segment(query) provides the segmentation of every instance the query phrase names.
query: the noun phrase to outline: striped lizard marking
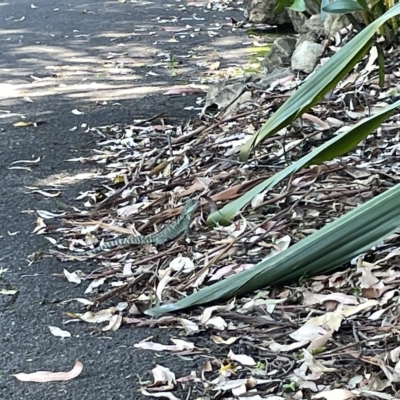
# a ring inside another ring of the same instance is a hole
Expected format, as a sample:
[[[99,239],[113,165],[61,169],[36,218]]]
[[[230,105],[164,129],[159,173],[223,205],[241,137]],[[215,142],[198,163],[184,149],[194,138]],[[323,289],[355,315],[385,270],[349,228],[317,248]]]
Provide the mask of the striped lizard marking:
[[[86,252],[73,254],[79,256],[93,255],[107,249],[112,249],[119,246],[134,245],[142,245],[149,244],[160,245],[170,241],[182,235],[188,233],[192,217],[199,204],[199,200],[195,199],[189,199],[183,208],[181,215],[174,221],[159,232],[144,236],[137,236],[118,239],[106,242],[96,248]]]

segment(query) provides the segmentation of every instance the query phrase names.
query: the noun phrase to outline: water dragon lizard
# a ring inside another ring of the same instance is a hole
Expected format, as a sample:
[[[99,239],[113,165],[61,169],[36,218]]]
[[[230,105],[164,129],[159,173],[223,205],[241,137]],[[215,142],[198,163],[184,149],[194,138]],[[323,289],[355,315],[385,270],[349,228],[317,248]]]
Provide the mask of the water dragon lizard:
[[[191,219],[199,204],[199,200],[190,198],[184,206],[181,214],[177,219],[160,231],[146,236],[137,236],[118,239],[106,242],[98,247],[88,251],[74,254],[77,256],[88,256],[93,255],[107,249],[111,249],[119,246],[134,245],[142,245],[149,244],[160,245],[172,240],[184,234],[187,234],[189,230]]]

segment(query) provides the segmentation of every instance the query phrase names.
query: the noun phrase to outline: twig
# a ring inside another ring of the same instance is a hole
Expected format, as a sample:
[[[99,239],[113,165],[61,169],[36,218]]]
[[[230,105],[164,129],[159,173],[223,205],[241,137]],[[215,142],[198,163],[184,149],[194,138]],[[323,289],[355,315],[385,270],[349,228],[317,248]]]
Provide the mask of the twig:
[[[126,284],[112,290],[100,296],[94,300],[93,299],[93,304],[89,305],[86,310],[91,310],[99,304],[115,296],[120,293],[124,292],[124,291],[129,289],[141,281],[149,275],[152,275],[152,273],[144,273],[130,282]]]

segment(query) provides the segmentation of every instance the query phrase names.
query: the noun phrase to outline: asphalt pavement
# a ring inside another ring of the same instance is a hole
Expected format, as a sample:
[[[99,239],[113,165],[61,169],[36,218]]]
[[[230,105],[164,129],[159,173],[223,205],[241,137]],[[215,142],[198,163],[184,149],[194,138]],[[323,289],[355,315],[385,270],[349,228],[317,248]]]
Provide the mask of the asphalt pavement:
[[[135,349],[133,345],[142,339],[151,336],[165,343],[178,332],[155,329],[136,329],[126,326],[113,333],[102,334],[97,327],[84,323],[65,324],[69,307],[62,300],[82,296],[82,288],[71,285],[61,276],[62,270],[70,265],[50,258],[33,262],[35,253],[50,246],[44,236],[32,233],[36,224],[37,210],[58,211],[60,202],[69,205],[74,204],[79,193],[90,188],[90,180],[80,179],[63,186],[60,198],[48,198],[39,193],[33,194],[32,188],[99,167],[66,161],[72,158],[88,155],[95,146],[96,138],[86,127],[118,123],[130,123],[135,119],[144,119],[163,112],[173,121],[184,121],[198,114],[197,94],[167,97],[162,94],[168,87],[186,84],[196,78],[196,60],[187,61],[186,55],[193,51],[202,51],[205,55],[224,45],[227,36],[210,35],[206,29],[194,30],[192,36],[178,37],[179,31],[189,24],[196,25],[196,18],[205,17],[200,23],[223,21],[226,15],[205,13],[204,2],[166,2],[159,0],[150,2],[88,1],[71,0],[67,3],[45,0],[35,3],[25,0],[0,3],[0,179],[0,291],[17,290],[15,295],[0,294],[0,399],[18,400],[27,399],[69,399],[73,400],[142,399],[139,381],[152,380],[151,370],[157,363],[169,367],[179,376],[188,375],[192,369],[198,370],[202,362],[201,358],[183,361],[173,356]],[[12,374],[44,370],[57,372],[70,370],[77,358],[83,363],[84,369],[79,377],[67,382],[41,383],[19,382]],[[72,333],[72,338],[60,339],[50,334],[49,325],[64,328]],[[87,262],[79,267],[86,272],[93,270],[94,264]],[[175,54],[166,69],[164,52]],[[240,19],[241,13],[237,11],[228,14]],[[201,398],[201,393],[192,393],[189,398]]]

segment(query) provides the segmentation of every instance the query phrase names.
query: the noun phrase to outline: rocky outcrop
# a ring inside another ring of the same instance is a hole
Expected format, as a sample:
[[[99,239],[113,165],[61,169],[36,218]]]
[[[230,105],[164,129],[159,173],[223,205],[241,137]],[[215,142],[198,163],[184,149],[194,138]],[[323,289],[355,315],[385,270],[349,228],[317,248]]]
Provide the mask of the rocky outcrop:
[[[305,0],[307,11],[303,13],[286,9],[281,13],[275,15],[276,0],[244,0],[245,16],[250,21],[256,23],[263,23],[276,26],[286,24],[290,22],[293,26],[294,34],[276,39],[262,62],[263,74],[249,75],[221,82],[210,87],[202,114],[212,105],[216,105],[221,112],[226,115],[238,109],[245,109],[247,103],[254,101],[253,94],[253,89],[261,89],[265,91],[270,91],[277,85],[286,84],[294,79],[296,72],[302,72],[308,74],[312,73],[324,51],[328,39],[333,37],[344,28],[350,24],[349,20],[344,16],[328,14],[322,18],[313,0]]]
[[[349,21],[345,16],[328,14],[321,18],[318,7],[313,0],[305,0],[306,12],[302,13],[287,9],[281,13],[277,14],[273,13],[276,6],[276,0],[248,0],[244,2],[245,11],[244,14],[247,19],[252,22],[259,23],[263,22],[272,25],[279,25],[291,23],[297,35],[277,39],[262,63],[265,73],[270,73],[276,69],[284,68],[290,65],[293,71],[301,71],[307,73],[311,73],[315,67],[319,57],[324,53],[324,45],[320,43],[323,39],[332,37],[345,27],[349,25]]]

